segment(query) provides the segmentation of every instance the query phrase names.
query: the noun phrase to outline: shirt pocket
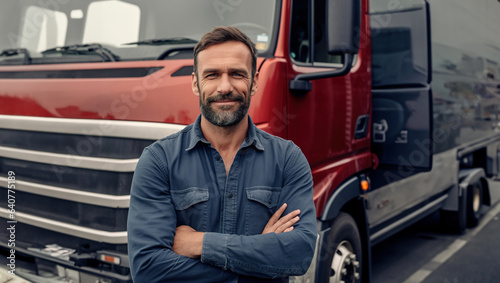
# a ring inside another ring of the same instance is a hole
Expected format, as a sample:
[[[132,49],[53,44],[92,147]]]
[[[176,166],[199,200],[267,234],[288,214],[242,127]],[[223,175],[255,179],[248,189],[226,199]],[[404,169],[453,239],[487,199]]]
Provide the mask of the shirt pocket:
[[[177,218],[177,226],[183,225],[187,225],[198,231],[206,231],[208,216],[208,208],[209,192],[208,188],[190,187],[190,188],[179,190],[171,190],[171,194]]]
[[[246,188],[247,201],[246,208],[245,231],[247,235],[261,234],[265,226],[273,214],[277,209],[279,196],[281,191],[281,187],[256,186],[252,187]]]

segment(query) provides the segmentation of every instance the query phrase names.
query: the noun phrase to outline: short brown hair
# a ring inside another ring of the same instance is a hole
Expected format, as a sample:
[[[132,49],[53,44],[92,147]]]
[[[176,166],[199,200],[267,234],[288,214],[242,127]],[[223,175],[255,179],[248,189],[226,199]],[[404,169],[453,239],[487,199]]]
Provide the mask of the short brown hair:
[[[213,45],[224,43],[230,41],[236,41],[244,43],[249,49],[251,53],[252,59],[252,77],[256,74],[257,56],[257,50],[254,44],[247,35],[237,28],[228,26],[229,27],[216,27],[211,31],[205,34],[198,43],[195,47],[193,52],[194,56],[194,73],[197,74],[197,57],[200,52]]]

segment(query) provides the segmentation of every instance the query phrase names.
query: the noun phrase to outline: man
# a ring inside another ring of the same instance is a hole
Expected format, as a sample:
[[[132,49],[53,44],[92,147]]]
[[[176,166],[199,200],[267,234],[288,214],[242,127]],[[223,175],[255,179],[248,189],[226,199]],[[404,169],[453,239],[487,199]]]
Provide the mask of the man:
[[[291,142],[270,135],[256,128],[248,114],[251,97],[257,92],[258,76],[256,69],[257,51],[248,37],[236,28],[218,27],[204,36],[194,49],[194,72],[192,76],[192,90],[199,97],[201,114],[195,122],[178,133],[160,140],[145,149],[137,165],[132,185],[128,225],[129,252],[132,275],[135,282],[287,282],[290,275],[299,275],[306,272],[313,256],[316,238],[315,213],[312,197],[312,179],[308,163],[299,148]]]

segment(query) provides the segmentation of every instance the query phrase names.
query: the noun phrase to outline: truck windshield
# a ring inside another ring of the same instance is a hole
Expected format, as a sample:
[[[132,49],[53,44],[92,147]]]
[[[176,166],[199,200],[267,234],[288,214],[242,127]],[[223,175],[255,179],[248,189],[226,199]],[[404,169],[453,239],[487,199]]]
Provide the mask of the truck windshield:
[[[279,0],[212,0],[208,1],[190,0],[150,0],[146,1],[136,0],[15,0],[0,0],[0,65],[46,64],[65,63],[172,59],[191,57],[192,49],[204,33],[216,26],[233,26],[239,28],[251,38],[262,55],[272,52],[273,42],[279,8]]]

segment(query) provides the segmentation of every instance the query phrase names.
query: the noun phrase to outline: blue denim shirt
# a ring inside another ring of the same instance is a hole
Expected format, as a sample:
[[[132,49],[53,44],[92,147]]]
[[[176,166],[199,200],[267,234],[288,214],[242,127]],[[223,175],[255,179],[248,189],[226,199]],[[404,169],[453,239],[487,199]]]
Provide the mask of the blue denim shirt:
[[[200,116],[195,122],[177,133],[157,141],[145,149],[137,165],[132,184],[128,224],[128,246],[132,274],[135,282],[251,282],[265,282],[261,278],[277,278],[273,282],[279,282],[291,275],[299,275],[306,272],[313,256],[316,238],[315,210],[313,202],[312,178],[308,162],[298,147],[293,143],[271,135],[257,128],[249,117],[249,128],[247,136],[240,148],[227,175],[223,161],[220,155],[203,136],[200,126]],[[187,224],[196,230],[205,232],[201,259],[193,259],[173,253],[172,248],[176,227]],[[296,209],[301,209],[299,221],[291,232],[261,234],[270,217],[284,202],[288,205],[284,215]]]

